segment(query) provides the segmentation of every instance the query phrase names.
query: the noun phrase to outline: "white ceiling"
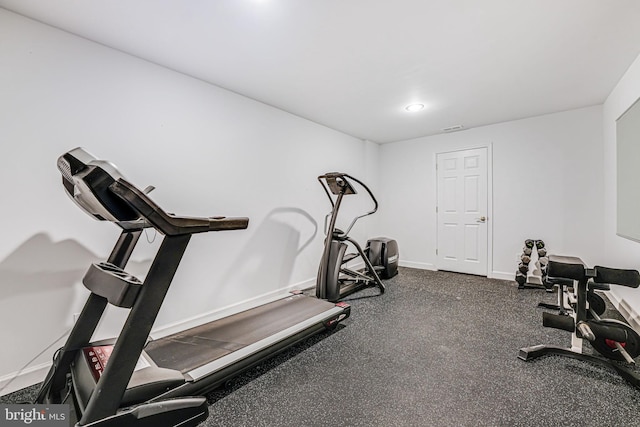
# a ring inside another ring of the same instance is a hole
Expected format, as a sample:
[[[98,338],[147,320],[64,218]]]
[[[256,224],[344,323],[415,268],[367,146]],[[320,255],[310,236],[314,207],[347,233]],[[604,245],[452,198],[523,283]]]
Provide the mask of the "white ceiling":
[[[201,0],[0,0],[0,6],[43,22],[203,80],[362,139],[383,143],[441,133],[443,128],[460,124],[467,128],[603,103],[623,74],[640,52],[640,0]],[[427,107],[419,113],[407,113],[403,107],[412,102],[423,102]]]

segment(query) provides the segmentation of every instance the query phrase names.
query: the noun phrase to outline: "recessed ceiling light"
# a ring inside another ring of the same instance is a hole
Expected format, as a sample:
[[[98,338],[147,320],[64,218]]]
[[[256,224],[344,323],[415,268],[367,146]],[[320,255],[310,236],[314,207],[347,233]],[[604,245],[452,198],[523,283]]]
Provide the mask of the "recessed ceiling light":
[[[424,110],[425,105],[420,103],[414,103],[416,104],[411,104],[405,107],[405,110],[409,112],[414,112],[421,111],[423,108]]]

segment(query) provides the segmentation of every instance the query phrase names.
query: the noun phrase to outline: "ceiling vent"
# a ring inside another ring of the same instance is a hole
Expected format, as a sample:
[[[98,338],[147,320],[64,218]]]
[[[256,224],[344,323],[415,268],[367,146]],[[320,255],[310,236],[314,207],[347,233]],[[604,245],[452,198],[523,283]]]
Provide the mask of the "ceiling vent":
[[[462,130],[465,127],[462,125],[455,125],[441,129],[444,132],[453,132]]]

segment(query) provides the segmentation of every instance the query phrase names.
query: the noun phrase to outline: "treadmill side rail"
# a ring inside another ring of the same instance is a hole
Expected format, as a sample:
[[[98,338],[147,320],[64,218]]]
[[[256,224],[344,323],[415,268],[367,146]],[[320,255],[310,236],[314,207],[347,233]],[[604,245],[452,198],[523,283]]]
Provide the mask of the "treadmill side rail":
[[[344,308],[340,306],[336,306],[326,311],[259,341],[242,348],[200,367],[190,371],[184,374],[187,381],[197,381],[213,373],[233,364],[258,352],[263,349],[273,346],[276,343],[318,324],[322,324],[327,328],[327,322],[338,319],[342,320],[348,317],[348,311],[350,307]],[[333,322],[328,326],[334,326]]]
[[[143,404],[120,412],[115,415],[84,425],[88,427],[124,427],[128,426],[143,427],[155,427],[159,426],[174,427],[185,427],[196,426],[208,418],[208,407],[206,398],[202,397],[183,397]]]

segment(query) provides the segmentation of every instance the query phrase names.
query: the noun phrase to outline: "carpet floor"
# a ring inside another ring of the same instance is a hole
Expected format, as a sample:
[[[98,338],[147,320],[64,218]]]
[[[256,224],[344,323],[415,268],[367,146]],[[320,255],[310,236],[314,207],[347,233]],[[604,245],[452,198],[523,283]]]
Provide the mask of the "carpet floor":
[[[536,306],[540,302],[554,303],[557,296],[538,289],[519,290],[514,282],[460,274],[401,268],[398,276],[386,281],[388,291],[380,297],[372,288],[345,299],[352,305],[352,315],[334,331],[315,336],[241,375],[230,389],[214,391],[208,395],[210,416],[204,426],[497,426],[640,426],[640,393],[611,370],[581,361],[557,356],[547,356],[527,362],[517,359],[518,349],[537,344],[570,345],[570,333],[542,327],[542,309]],[[33,390],[26,390],[0,398],[1,403],[25,400]]]

